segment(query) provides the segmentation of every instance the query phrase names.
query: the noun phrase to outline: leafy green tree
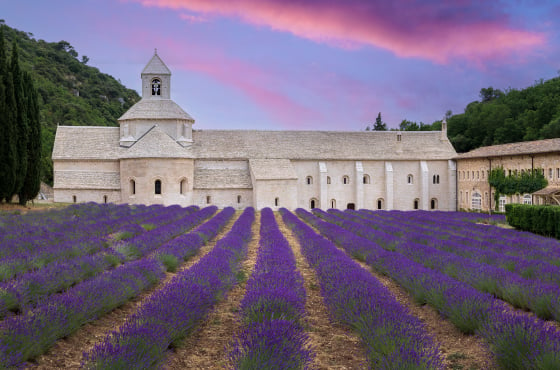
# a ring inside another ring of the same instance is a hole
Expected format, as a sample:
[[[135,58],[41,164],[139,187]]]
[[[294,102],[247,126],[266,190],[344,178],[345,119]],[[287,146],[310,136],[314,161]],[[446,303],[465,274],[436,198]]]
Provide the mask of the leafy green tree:
[[[495,209],[498,209],[500,195],[525,194],[532,193],[547,186],[548,182],[545,177],[543,169],[535,169],[531,171],[524,171],[520,173],[515,173],[507,176],[503,167],[498,167],[491,170],[488,178],[489,184],[495,189],[494,193]]]
[[[379,112],[374,125],[373,128],[374,131],[387,131],[387,127],[386,123],[382,122],[381,113],[382,112]]]
[[[404,131],[418,131],[420,130],[420,126],[415,122],[409,121],[405,119],[399,124],[399,130]]]

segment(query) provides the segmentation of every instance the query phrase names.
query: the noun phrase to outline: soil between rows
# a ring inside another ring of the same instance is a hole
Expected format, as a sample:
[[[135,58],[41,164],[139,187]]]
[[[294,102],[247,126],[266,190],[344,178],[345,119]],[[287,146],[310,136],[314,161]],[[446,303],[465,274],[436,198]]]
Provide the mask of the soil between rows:
[[[104,315],[98,319],[81,327],[77,332],[65,338],[58,340],[52,348],[45,354],[38,357],[35,361],[31,362],[27,368],[32,369],[46,370],[59,369],[75,369],[80,368],[82,360],[83,353],[89,351],[97,344],[103,341],[108,334],[123,325],[128,317],[134,313],[153,293],[169,282],[176,273],[166,273],[166,277],[153,287],[127,302],[123,305]],[[212,240],[200,249],[196,255],[192,257],[179,268],[177,272],[187,269],[196,263],[214,247],[215,243],[229,232],[235,221],[239,217],[239,213],[236,213],[221,232]]]

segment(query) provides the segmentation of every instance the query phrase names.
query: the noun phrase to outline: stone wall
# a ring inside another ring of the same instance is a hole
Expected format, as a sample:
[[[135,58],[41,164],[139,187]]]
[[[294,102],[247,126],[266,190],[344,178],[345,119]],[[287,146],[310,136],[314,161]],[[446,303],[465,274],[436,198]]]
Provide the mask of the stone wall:
[[[507,156],[490,158],[466,158],[457,160],[457,179],[458,189],[457,200],[459,209],[466,209],[473,210],[473,194],[480,194],[482,199],[481,204],[481,211],[487,211],[494,205],[493,194],[488,183],[488,175],[491,168],[503,167],[507,174],[518,172],[540,168],[544,169],[545,176],[550,186],[560,186],[560,154],[556,153],[548,153],[550,154],[521,155]],[[522,203],[524,194],[520,194],[506,197],[506,203]],[[532,198],[532,203],[536,200]]]
[[[253,206],[253,189],[195,189],[193,193],[193,204],[202,207],[214,205],[220,208],[224,208],[230,206],[239,210]]]
[[[120,163],[122,198],[122,203],[139,204],[159,204],[168,205],[177,204],[183,206],[187,206],[193,204],[193,175],[194,161],[191,159],[180,159],[152,158],[144,159],[141,158],[137,159],[122,159]],[[161,183],[161,194],[155,194],[155,183],[158,179]]]

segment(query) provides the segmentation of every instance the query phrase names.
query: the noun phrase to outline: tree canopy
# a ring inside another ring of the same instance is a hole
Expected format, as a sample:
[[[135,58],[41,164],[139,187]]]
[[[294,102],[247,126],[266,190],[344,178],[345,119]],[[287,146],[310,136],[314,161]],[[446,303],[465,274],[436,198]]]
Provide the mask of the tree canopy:
[[[49,42],[34,39],[32,34],[17,30],[0,23],[0,27],[4,29],[6,55],[12,55],[12,49],[15,41],[18,49],[20,69],[28,72],[37,92],[36,98],[39,105],[38,118],[40,122],[42,150],[41,159],[41,179],[52,185],[53,179],[51,155],[57,125],[96,126],[117,126],[117,119],[141,98],[136,91],[125,87],[117,80],[111,76],[100,72],[97,68],[87,65],[89,58],[84,55],[80,57],[77,51],[67,41]]]
[[[528,141],[560,137],[560,78],[554,78],[547,81],[539,80],[534,85],[522,90],[510,89],[504,92],[490,87],[481,89],[480,93],[481,101],[474,101],[467,105],[464,113],[451,116],[448,120],[448,135],[457,152],[466,152],[480,147],[515,142]]]

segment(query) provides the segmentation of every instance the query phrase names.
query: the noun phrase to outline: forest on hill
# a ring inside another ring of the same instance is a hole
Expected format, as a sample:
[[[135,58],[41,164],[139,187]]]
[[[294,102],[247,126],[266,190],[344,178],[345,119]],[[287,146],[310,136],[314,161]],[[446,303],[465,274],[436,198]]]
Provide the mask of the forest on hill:
[[[484,146],[516,142],[555,138],[560,137],[560,78],[556,77],[547,81],[539,80],[531,86],[522,90],[510,89],[503,91],[490,87],[481,89],[480,94],[481,100],[473,102],[467,105],[464,113],[450,116],[448,120],[448,135],[457,152],[465,152]]]
[[[80,56],[76,50],[66,41],[50,42],[35,39],[33,34],[17,30],[6,25],[3,20],[0,20],[9,53],[15,39],[18,49],[21,69],[30,73],[38,93],[41,126],[42,130],[42,181],[52,185],[53,177],[51,156],[57,125],[96,126],[117,126],[117,119],[135,103],[141,99],[135,90],[124,87],[118,80],[107,74],[100,72],[97,68],[87,65],[89,58],[85,55]]]
[[[541,79],[529,87],[520,90],[511,88],[504,91],[490,87],[480,89],[480,100],[469,103],[466,107],[464,113],[453,115],[449,110],[446,115],[448,126],[448,136],[456,151],[462,153],[484,146],[495,145],[516,142],[555,138],[560,137],[560,76],[546,81]],[[405,131],[418,131],[441,130],[441,120],[429,124],[419,123],[403,120],[397,129]],[[380,116],[379,115],[373,128],[379,127]]]

